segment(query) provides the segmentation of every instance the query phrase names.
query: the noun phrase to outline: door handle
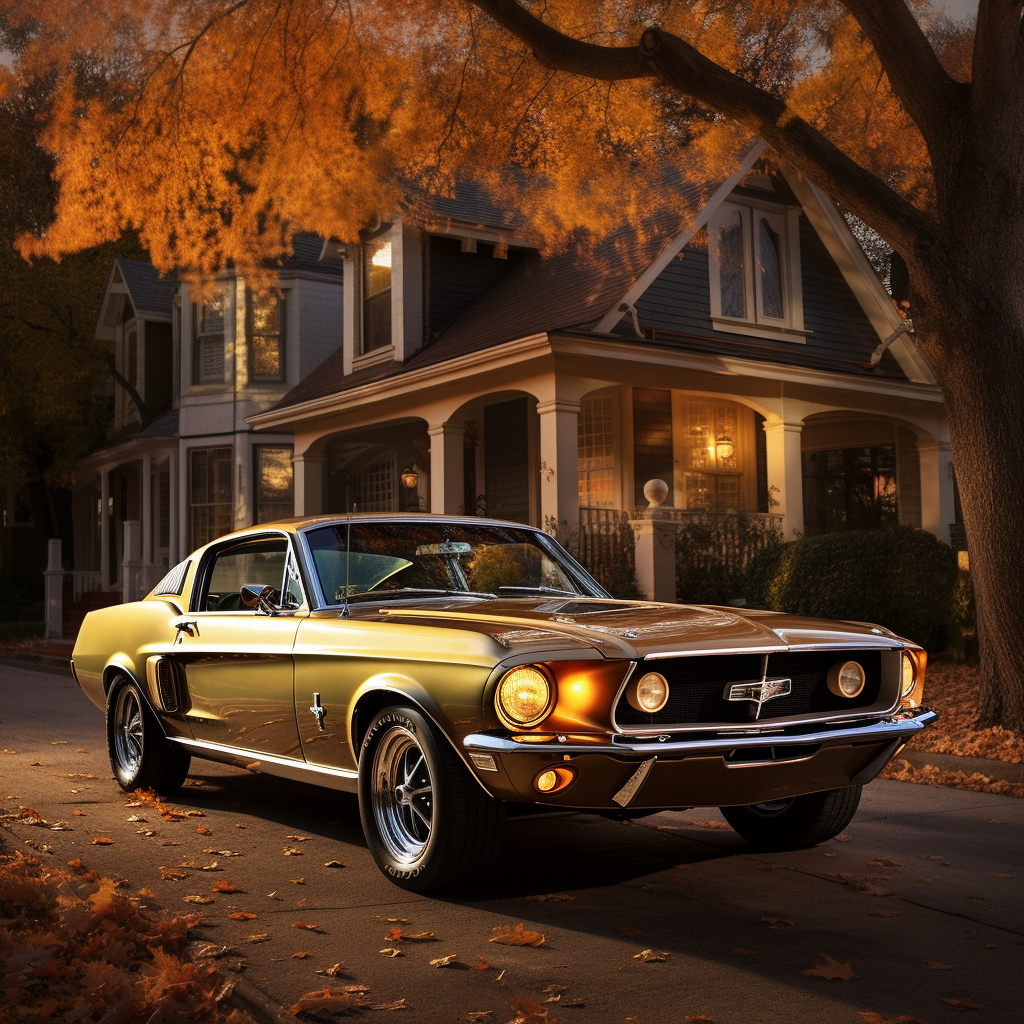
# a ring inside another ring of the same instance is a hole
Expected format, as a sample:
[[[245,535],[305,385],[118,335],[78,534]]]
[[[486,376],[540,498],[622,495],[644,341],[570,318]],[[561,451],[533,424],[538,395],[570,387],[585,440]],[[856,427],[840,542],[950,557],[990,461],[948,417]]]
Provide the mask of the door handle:
[[[195,620],[186,620],[182,619],[172,623],[177,632],[176,640],[180,641],[182,633],[186,633],[189,637],[195,637],[199,635],[198,622]]]

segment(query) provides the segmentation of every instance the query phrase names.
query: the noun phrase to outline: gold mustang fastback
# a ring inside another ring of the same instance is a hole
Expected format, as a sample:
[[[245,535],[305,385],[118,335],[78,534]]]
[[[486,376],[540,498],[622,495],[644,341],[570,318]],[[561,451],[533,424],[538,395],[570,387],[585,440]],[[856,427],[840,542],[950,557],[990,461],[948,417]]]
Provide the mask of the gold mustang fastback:
[[[362,514],[299,519],[253,527],[216,540],[173,568],[144,600],[91,612],[79,632],[71,666],[82,689],[106,714],[109,754],[116,778],[125,790],[150,787],[167,796],[183,784],[193,755],[357,793],[366,840],[378,865],[401,887],[423,891],[465,881],[489,868],[500,845],[506,805],[541,805],[633,817],[663,809],[715,804],[738,833],[752,843],[775,848],[810,846],[839,834],[856,812],[862,788],[936,713],[921,707],[926,652],[876,625],[798,618],[770,612],[613,600],[551,536],[527,526],[480,518]]]

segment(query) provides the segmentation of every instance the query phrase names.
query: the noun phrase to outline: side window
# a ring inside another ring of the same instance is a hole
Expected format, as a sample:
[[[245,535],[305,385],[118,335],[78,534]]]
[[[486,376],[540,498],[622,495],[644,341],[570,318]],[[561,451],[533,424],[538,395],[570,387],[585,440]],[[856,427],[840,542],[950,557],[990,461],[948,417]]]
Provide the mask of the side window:
[[[281,590],[288,551],[287,541],[282,536],[242,542],[216,551],[212,565],[208,570],[198,604],[198,611],[245,611],[241,596],[241,588],[245,585],[273,588],[272,604],[281,605]]]

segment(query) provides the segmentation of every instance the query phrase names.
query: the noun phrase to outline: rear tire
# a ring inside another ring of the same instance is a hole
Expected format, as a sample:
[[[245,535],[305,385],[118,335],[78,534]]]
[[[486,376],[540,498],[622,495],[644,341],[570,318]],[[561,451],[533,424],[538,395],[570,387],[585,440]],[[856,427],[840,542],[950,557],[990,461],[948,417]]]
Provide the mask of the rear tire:
[[[180,789],[189,772],[191,756],[167,740],[138,685],[133,680],[123,677],[113,683],[108,694],[106,712],[108,754],[115,778],[123,790],[152,789],[162,796],[171,796]]]
[[[383,709],[373,721],[362,742],[359,760],[359,805],[363,830],[371,853],[380,869],[398,886],[412,891],[425,892],[470,882],[491,868],[500,849],[505,816],[505,804],[487,795],[431,721],[421,711],[400,705]]]
[[[853,786],[788,799],[747,806],[721,807],[720,811],[734,830],[749,842],[760,848],[777,850],[806,848],[833,838],[846,828],[855,815],[861,798],[862,786]]]

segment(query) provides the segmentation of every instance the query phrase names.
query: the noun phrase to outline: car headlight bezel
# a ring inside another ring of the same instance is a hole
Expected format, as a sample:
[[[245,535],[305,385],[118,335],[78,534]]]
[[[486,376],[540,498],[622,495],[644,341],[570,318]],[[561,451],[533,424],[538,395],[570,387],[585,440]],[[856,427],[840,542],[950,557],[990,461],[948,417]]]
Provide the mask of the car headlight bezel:
[[[514,667],[505,672],[499,680],[495,691],[494,704],[496,712],[503,725],[510,729],[516,730],[533,728],[550,715],[555,703],[555,692],[554,681],[540,665],[531,664]],[[532,713],[526,714],[526,705],[521,688],[517,693],[515,687],[533,686],[539,699],[534,699]]]
[[[905,700],[912,695],[917,685],[917,664],[915,660],[908,651],[904,650],[901,657],[901,699]]]
[[[668,681],[661,672],[645,672],[640,678],[629,682],[626,692],[627,700],[631,707],[638,711],[649,714],[656,714],[665,707],[669,699],[670,689]],[[663,691],[660,700],[652,703],[646,703],[642,697],[645,681],[648,682],[647,690],[659,688]]]
[[[829,669],[827,680],[829,689],[835,696],[845,699],[854,699],[862,693],[866,684],[867,678],[864,668],[859,662],[852,660],[837,663]],[[857,679],[856,688],[850,689],[844,684],[844,680],[848,680],[851,674]]]

